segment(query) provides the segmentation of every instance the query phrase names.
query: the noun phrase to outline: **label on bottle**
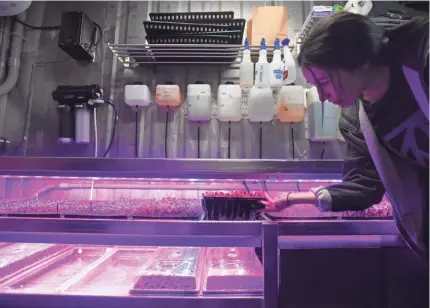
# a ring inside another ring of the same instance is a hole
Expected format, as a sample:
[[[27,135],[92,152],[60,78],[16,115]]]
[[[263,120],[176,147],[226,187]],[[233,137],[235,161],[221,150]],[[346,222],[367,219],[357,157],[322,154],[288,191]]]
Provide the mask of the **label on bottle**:
[[[281,69],[274,69],[273,72],[273,76],[274,76],[276,80],[282,80],[283,78],[284,71]]]
[[[285,81],[288,77],[288,69],[285,69],[283,72],[283,80]]]

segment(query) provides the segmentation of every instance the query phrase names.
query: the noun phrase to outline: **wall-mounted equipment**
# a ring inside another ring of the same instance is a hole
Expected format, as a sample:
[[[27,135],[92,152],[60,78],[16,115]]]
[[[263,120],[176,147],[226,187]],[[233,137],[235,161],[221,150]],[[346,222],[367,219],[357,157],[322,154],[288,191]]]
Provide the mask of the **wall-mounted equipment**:
[[[239,122],[242,118],[242,90],[240,85],[236,85],[231,82],[226,82],[225,84],[218,87],[217,100],[217,116],[220,121],[224,122],[228,122],[228,152],[227,157],[230,158],[231,156],[231,122]]]
[[[340,115],[340,109],[335,105],[327,101],[321,102],[316,88],[314,86],[306,92],[307,103],[308,127],[308,139],[313,142],[323,142],[323,143],[340,139],[339,136],[338,123]]]
[[[305,97],[304,90],[302,86],[289,85],[287,86],[283,86],[279,92],[277,100],[277,114],[278,118],[281,123],[289,123],[290,127],[291,154],[293,159],[295,159],[295,152],[296,144],[295,142],[294,123],[304,122],[305,118]]]
[[[295,123],[304,121],[305,117],[305,103],[304,90],[302,86],[288,85],[290,86],[283,86],[280,91],[278,95],[277,106],[277,112],[278,118],[280,122],[289,123]]]
[[[189,121],[195,121],[199,122],[208,121],[212,118],[212,97],[211,88],[209,84],[205,84],[198,80],[195,84],[189,84],[187,88],[187,117]]]
[[[90,143],[90,117],[91,112],[98,104],[103,103],[103,92],[99,85],[80,86],[64,85],[62,86],[58,86],[52,93],[53,100],[57,102],[57,108],[59,119],[59,132],[58,143]]]
[[[218,104],[217,113],[217,118],[221,121],[232,122],[236,122],[242,120],[242,91],[239,85],[236,85],[231,82],[226,82],[226,83],[218,87],[217,100]]]
[[[164,139],[165,145],[164,149],[165,151],[165,158],[168,158],[168,154],[167,141],[168,133],[169,111],[169,107],[176,107],[182,104],[182,96],[181,91],[178,85],[175,85],[171,82],[165,82],[164,84],[156,86],[155,103],[162,107],[166,108],[165,127],[165,134]]]
[[[248,119],[252,122],[268,122],[272,121],[274,114],[274,101],[272,89],[268,87],[262,88],[255,86],[249,91],[248,100]]]
[[[181,91],[178,85],[174,85],[174,84],[170,82],[166,82],[165,84],[159,85],[156,86],[155,102],[160,106],[163,107],[174,107],[179,106],[182,102],[182,98]]]
[[[189,121],[197,122],[197,157],[200,158],[200,122],[205,122],[209,121],[212,117],[212,97],[211,88],[209,84],[205,84],[198,80],[195,84],[189,84],[187,87],[187,117]]]
[[[93,21],[82,11],[66,11],[62,14],[58,46],[69,55],[69,56],[78,61],[95,61],[95,51],[97,46],[101,43],[103,31],[97,23]]]
[[[125,86],[125,91],[124,95],[125,103],[130,106],[135,107],[144,107],[149,106],[153,102],[151,98],[151,92],[148,86],[143,84],[139,82],[133,83],[135,84]]]
[[[148,86],[144,85],[140,82],[135,82],[134,84],[125,86],[125,90],[124,97],[125,103],[130,106],[135,108],[135,158],[139,158],[139,136],[140,128],[139,111],[139,107],[146,107],[152,104],[152,98],[150,90]]]

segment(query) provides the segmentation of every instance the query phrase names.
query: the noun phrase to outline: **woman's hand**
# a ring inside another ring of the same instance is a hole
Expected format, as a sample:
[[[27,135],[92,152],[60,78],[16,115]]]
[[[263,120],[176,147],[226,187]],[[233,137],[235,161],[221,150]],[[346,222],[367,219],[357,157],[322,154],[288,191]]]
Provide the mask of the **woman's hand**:
[[[276,198],[271,198],[266,191],[265,196],[266,200],[259,201],[264,205],[265,205],[265,209],[260,210],[260,212],[279,212],[287,208],[287,207],[299,204],[311,204],[315,205],[317,201],[315,194],[311,191],[307,192],[287,192]]]
[[[263,209],[259,211],[262,212],[279,212],[287,208],[288,206],[288,197],[290,193],[289,192],[282,195],[276,198],[271,198],[267,192],[265,192],[265,200],[259,201],[266,207]]]

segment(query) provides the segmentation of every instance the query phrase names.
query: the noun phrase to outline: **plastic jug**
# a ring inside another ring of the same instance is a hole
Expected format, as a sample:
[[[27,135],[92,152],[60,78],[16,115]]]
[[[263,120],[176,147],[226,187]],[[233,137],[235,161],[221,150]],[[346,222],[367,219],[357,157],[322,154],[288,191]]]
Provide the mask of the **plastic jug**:
[[[283,86],[278,94],[277,111],[278,118],[280,122],[284,122],[295,123],[304,121],[305,117],[305,109],[304,90],[302,86]]]
[[[339,114],[339,108],[335,105],[327,101],[323,102],[320,101],[316,88],[312,87],[306,94],[307,98],[308,129],[308,139],[314,142],[326,142],[340,139],[339,128],[338,130]]]
[[[248,119],[252,122],[268,122],[272,121],[274,113],[274,102],[273,93],[271,88],[260,88],[255,86],[249,91],[248,102]]]
[[[189,84],[187,87],[187,116],[188,120],[193,121],[209,121],[212,116],[212,99],[211,88],[209,84],[203,84],[203,82],[197,82],[194,84]]]
[[[172,107],[178,106],[182,103],[181,92],[179,86],[174,84],[170,82],[167,82],[163,85],[157,85],[156,87],[156,91],[155,102],[159,105],[165,107],[167,106]]]
[[[146,85],[142,85],[142,83],[138,82],[137,82],[132,85],[126,85],[125,88],[125,92],[124,96],[125,100],[125,103],[130,106],[137,106],[142,107],[150,105],[152,102],[151,97],[151,93],[148,86]]]
[[[227,82],[226,84],[220,85],[218,89],[217,100],[218,101],[217,116],[220,121],[227,121],[236,122],[242,120],[242,91],[240,86],[236,85],[231,82]]]
[[[254,64],[251,59],[251,53],[249,49],[249,46],[248,39],[245,39],[245,44],[243,54],[242,61],[240,64],[239,76],[240,78],[240,85],[242,89],[251,89],[254,83]]]

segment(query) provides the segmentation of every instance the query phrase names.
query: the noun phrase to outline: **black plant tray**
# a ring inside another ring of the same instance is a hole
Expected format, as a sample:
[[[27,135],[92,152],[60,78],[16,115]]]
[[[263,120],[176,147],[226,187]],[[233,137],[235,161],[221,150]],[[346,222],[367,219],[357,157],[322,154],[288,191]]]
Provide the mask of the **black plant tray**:
[[[149,44],[225,44],[238,45],[242,44],[243,33],[239,31],[221,31],[223,32],[211,33],[206,33],[196,34],[192,33],[178,34],[158,34],[155,36],[146,36],[146,39]]]
[[[156,22],[144,21],[143,23],[145,28],[146,34],[149,36],[157,37],[159,35],[165,33],[165,34],[184,33],[200,33],[228,31],[229,27],[225,25],[205,24],[194,23],[160,22]]]
[[[263,219],[261,214],[257,211],[264,208],[264,205],[259,202],[264,199],[250,198],[233,198],[211,197],[204,197],[202,200],[202,206],[205,212],[206,216],[206,220],[259,220]]]

